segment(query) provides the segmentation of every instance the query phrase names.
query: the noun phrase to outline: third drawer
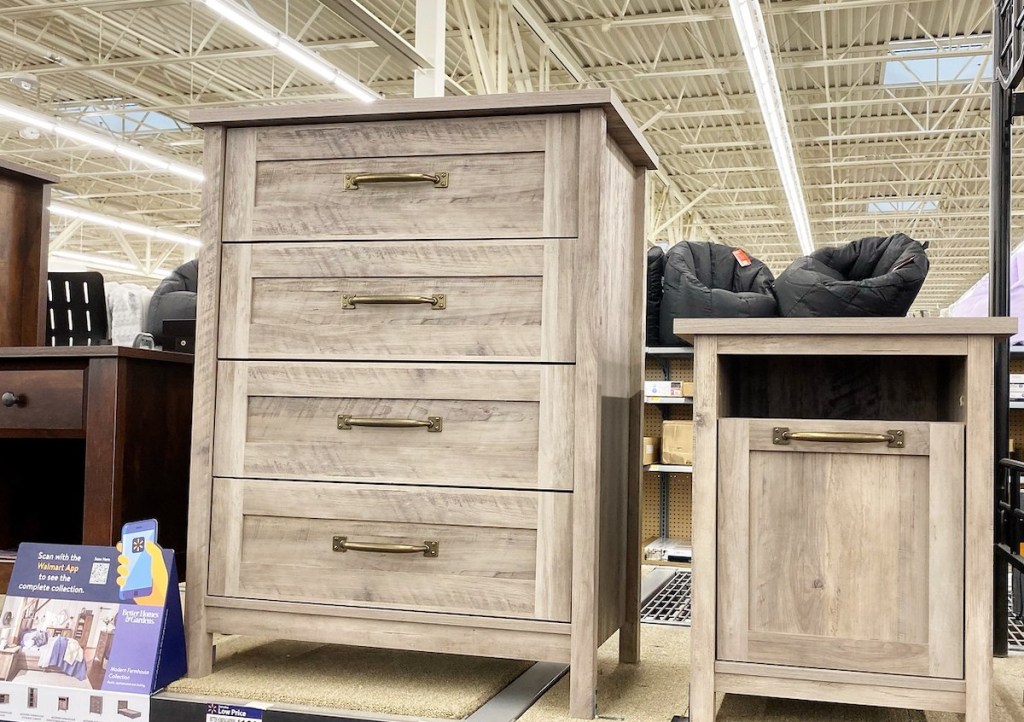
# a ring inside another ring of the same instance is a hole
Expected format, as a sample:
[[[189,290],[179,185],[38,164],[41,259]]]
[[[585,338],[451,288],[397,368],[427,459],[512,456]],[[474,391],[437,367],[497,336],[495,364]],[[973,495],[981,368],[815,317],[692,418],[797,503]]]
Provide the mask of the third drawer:
[[[382,363],[288,363],[220,361],[218,368],[214,470],[215,476],[532,489],[573,489],[573,365]]]

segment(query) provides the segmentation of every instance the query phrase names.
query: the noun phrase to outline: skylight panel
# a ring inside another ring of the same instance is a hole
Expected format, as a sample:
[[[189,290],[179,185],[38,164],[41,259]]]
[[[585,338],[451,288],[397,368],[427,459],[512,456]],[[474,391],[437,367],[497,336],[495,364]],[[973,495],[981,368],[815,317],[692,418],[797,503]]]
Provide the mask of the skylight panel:
[[[938,201],[933,199],[905,200],[898,200],[878,199],[880,200],[869,201],[867,205],[867,211],[871,213],[906,213],[929,212],[938,210]]]
[[[992,80],[992,57],[990,45],[986,37],[956,38],[939,41],[939,47],[933,42],[892,42],[888,54],[891,59],[884,63],[882,81],[884,85],[893,86],[932,84],[971,83],[980,71],[982,80]]]

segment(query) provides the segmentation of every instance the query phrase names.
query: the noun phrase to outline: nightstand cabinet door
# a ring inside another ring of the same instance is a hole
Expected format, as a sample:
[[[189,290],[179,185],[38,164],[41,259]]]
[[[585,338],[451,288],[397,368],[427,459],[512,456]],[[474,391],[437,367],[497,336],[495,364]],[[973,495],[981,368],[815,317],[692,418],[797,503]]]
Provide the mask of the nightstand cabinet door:
[[[964,425],[956,423],[732,418],[719,420],[718,659],[730,661],[956,679],[963,679]]]

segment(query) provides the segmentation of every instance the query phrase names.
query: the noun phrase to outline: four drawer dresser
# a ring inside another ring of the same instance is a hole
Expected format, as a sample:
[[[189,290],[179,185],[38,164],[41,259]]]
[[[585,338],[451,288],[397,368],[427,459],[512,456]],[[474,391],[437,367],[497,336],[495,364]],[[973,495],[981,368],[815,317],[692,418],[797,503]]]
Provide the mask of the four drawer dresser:
[[[634,662],[638,651],[638,501],[639,417],[645,175],[657,159],[610,90],[199,111],[191,119],[206,130],[204,191],[187,597],[190,675],[209,674],[213,632],[380,647],[569,663],[573,717],[594,716],[597,646],[620,630],[620,658]]]

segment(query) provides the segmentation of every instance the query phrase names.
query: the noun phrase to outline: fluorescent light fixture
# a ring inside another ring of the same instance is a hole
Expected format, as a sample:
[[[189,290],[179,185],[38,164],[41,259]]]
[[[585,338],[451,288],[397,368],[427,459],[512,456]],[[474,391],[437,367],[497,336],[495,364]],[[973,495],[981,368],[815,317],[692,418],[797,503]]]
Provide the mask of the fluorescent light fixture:
[[[57,134],[122,157],[198,182],[203,181],[203,173],[197,168],[179,163],[135,145],[87,130],[58,118],[54,118],[4,101],[0,101],[0,118],[6,118],[48,132]]]
[[[69,251],[58,250],[51,253],[50,257],[69,261],[93,268],[118,272],[122,274],[150,278],[157,280],[163,280],[169,275],[170,271],[163,268],[158,268],[149,273],[128,262],[108,257],[91,255]]]
[[[55,202],[49,205],[49,211],[55,215],[78,219],[88,223],[116,229],[123,232],[136,234],[198,248],[202,245],[199,239],[181,234],[140,224],[130,221]]]
[[[814,249],[809,218],[784,111],[780,89],[768,41],[763,17],[758,0],[729,0],[734,21],[760,107],[802,252],[809,255]]]
[[[289,36],[277,30],[274,26],[257,16],[227,0],[201,0],[208,8],[251,35],[262,44],[277,50],[306,71],[357,99],[364,102],[370,102],[380,99],[380,95]]]

